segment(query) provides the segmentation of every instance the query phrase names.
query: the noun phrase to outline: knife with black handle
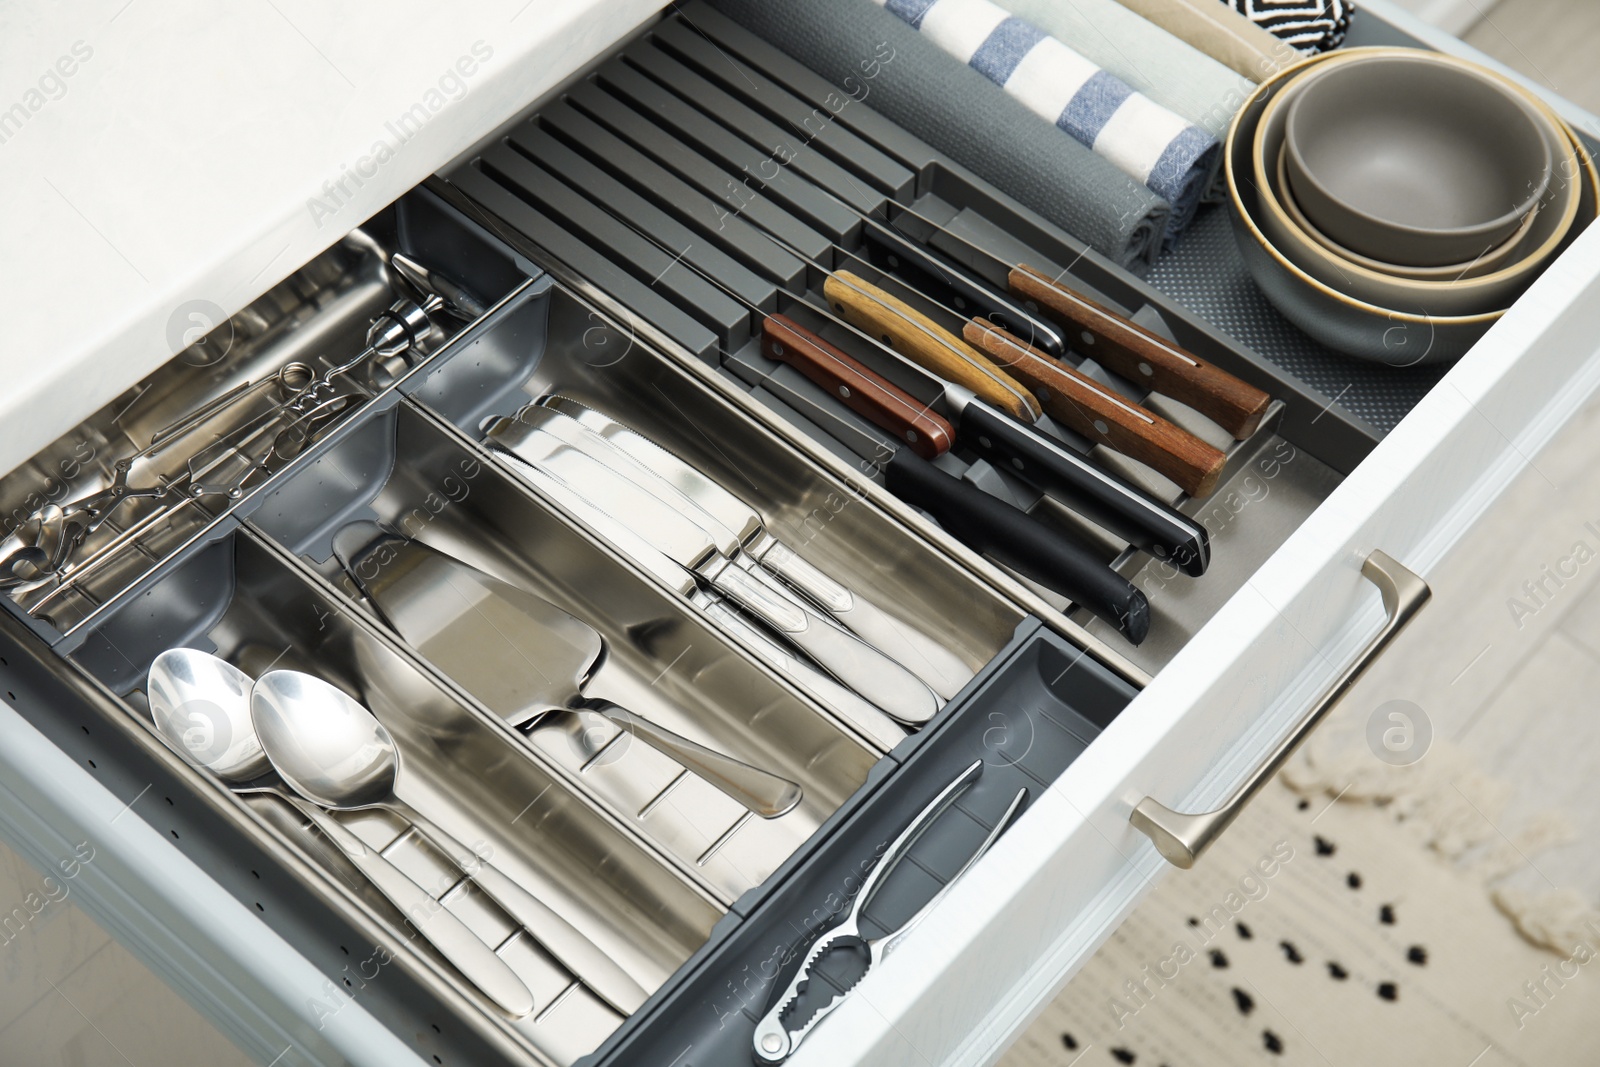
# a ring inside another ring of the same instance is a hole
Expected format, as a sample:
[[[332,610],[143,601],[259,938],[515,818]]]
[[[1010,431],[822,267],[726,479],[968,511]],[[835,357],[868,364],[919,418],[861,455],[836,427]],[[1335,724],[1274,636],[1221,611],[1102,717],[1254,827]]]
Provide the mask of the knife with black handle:
[[[770,316],[763,325],[763,350],[823,387],[842,390],[851,408],[907,444],[898,446],[884,469],[886,488],[903,501],[928,513],[956,540],[1074,601],[1112,624],[1137,645],[1147,635],[1151,618],[1144,594],[1087,549],[1018,508],[960,480],[927,461],[948,450],[948,435],[939,435],[941,447],[920,450],[913,445],[929,438],[918,426],[925,425],[926,406],[827,341],[784,316]],[[955,406],[960,395],[959,432],[977,449],[999,457],[998,449],[1038,438],[964,391],[946,385],[946,399]],[[1048,463],[1056,458],[1031,450],[1014,452],[1015,456],[1031,455]],[[1200,528],[1199,551],[1205,548],[1204,529]]]

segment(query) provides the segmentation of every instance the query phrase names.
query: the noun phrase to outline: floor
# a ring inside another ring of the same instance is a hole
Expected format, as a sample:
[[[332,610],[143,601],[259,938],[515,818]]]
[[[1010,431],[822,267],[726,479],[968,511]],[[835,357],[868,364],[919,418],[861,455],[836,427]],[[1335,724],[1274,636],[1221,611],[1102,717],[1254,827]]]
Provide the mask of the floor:
[[[1477,16],[1475,22],[1462,36],[1468,43],[1547,86],[1590,112],[1600,114],[1600,66],[1595,63],[1596,44],[1600,41],[1600,3],[1583,0],[1461,0]]]
[[[94,922],[73,900],[71,879],[59,874],[49,879],[10,849],[0,843],[0,1060],[9,1067],[243,1067],[251,1062],[228,1042],[200,1015]]]

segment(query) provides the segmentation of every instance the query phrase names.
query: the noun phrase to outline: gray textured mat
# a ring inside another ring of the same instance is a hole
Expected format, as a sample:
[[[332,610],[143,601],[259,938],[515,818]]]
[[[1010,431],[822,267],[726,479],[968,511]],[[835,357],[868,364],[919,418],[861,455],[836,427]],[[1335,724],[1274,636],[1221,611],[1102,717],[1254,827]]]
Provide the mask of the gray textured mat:
[[[1255,286],[1237,249],[1226,208],[1216,205],[1204,207],[1176,247],[1162,255],[1146,277],[1151,285],[1267,359],[1295,375],[1386,435],[1442,377],[1449,365],[1392,368],[1347,357],[1315,341],[1278,313]]]

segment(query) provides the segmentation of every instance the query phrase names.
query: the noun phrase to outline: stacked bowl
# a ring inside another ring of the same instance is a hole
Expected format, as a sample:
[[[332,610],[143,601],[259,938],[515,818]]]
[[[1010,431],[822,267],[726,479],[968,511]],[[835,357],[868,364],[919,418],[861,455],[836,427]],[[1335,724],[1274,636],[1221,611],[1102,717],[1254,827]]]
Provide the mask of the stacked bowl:
[[[1358,357],[1400,366],[1452,360],[1464,353],[1591,220],[1600,206],[1600,175],[1576,134],[1538,98],[1492,70],[1443,54],[1408,48],[1363,48],[1315,56],[1262,83],[1235,116],[1226,143],[1226,168],[1236,235],[1248,268],[1267,298],[1298,327],[1334,348]]]

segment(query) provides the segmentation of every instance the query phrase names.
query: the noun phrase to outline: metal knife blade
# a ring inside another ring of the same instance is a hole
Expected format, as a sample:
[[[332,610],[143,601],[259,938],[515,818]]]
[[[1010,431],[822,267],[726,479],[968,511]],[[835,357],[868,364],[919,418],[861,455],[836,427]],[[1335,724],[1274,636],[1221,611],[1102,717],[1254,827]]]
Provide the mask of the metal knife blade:
[[[788,601],[757,579],[720,556],[708,534],[610,468],[546,432],[529,425],[502,418],[493,420],[484,428],[489,444],[523,459],[571,487],[582,486],[583,495],[609,516],[627,516],[625,523],[667,557],[748,610],[841,681],[901,722],[924,723],[938,710],[941,701],[925,684],[897,663],[798,602]]]
[[[761,515],[739,497],[658,443],[600,412],[560,395],[551,395],[539,401],[543,407],[565,414],[634,459],[645,469],[661,476],[727,527],[746,530],[750,556],[829,613],[836,620],[916,675],[944,700],[952,699],[973,676],[972,670],[950,650],[921,631],[890,616],[887,612],[810,564],[766,530]]]

